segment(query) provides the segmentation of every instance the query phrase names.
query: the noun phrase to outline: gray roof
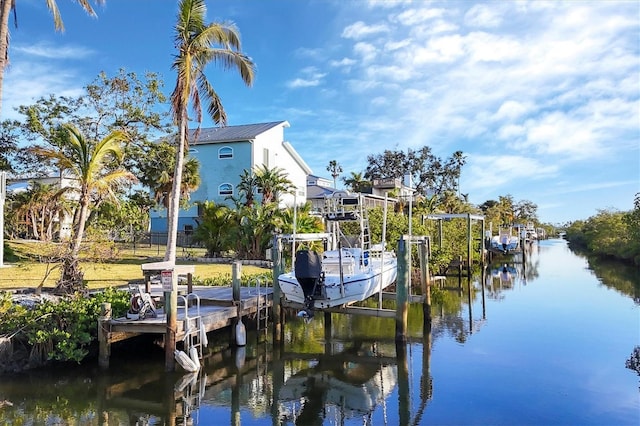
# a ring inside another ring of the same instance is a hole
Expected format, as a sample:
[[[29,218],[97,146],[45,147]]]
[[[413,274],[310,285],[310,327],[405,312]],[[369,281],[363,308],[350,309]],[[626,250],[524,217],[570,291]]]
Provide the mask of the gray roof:
[[[192,145],[228,142],[251,140],[268,130],[279,125],[283,125],[288,128],[288,122],[284,121],[273,122],[220,127],[202,128],[197,141],[191,141],[194,134],[194,130],[189,130],[189,137],[191,146]]]

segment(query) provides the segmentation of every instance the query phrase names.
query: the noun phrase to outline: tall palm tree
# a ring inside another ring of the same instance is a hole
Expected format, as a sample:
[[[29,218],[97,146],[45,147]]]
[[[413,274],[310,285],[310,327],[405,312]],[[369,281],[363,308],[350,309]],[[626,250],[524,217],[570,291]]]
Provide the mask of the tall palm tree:
[[[129,138],[121,131],[114,131],[98,142],[89,141],[74,125],[63,125],[67,137],[64,141],[66,149],[62,150],[55,148],[36,148],[32,150],[37,154],[55,160],[60,170],[69,173],[77,179],[79,198],[79,210],[73,231],[70,254],[63,267],[62,279],[58,286],[64,289],[74,290],[82,286],[82,275],[79,271],[77,263],[85,227],[91,208],[92,198],[97,195],[114,195],[113,190],[123,180],[135,180],[134,176],[126,170],[112,167],[115,161],[116,165],[123,160],[123,143]]]
[[[173,184],[168,211],[168,238],[164,261],[175,262],[179,203],[184,155],[188,148],[187,134],[188,130],[188,115],[190,103],[198,123],[198,128],[193,138],[197,139],[199,127],[202,120],[202,102],[206,103],[208,113],[217,125],[226,125],[227,119],[221,100],[204,73],[206,65],[210,62],[220,63],[225,69],[234,68],[238,70],[243,81],[248,86],[252,85],[255,70],[252,60],[242,52],[239,33],[233,24],[215,23],[205,24],[206,6],[203,0],[180,0],[174,39],[178,52],[171,67],[177,72],[176,85],[171,96],[171,110],[174,121],[178,128],[178,143]]]
[[[0,0],[0,110],[1,108],[2,93],[3,83],[4,71],[8,63],[9,35],[9,18],[13,11],[15,25],[17,27],[16,4],[16,0]],[[46,0],[46,4],[53,16],[55,31],[64,31],[64,26],[57,4],[56,0]],[[96,16],[95,12],[90,5],[88,0],[76,0],[90,16]],[[94,0],[99,4],[103,4],[105,0]]]
[[[334,188],[337,188],[337,179],[343,171],[342,166],[335,160],[331,160],[328,165],[326,169],[330,173],[333,178],[334,184]]]

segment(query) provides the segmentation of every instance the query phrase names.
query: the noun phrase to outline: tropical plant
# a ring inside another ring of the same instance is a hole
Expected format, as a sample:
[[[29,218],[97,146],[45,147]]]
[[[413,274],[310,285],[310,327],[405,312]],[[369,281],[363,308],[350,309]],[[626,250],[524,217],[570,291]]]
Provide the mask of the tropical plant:
[[[137,166],[139,182],[151,190],[156,205],[168,208],[174,179],[176,153],[177,147],[166,140],[154,142],[144,142],[140,148],[132,151],[132,155],[138,155],[146,160],[138,162]],[[186,154],[183,162],[180,195],[181,206],[185,206],[190,197],[190,194],[198,188],[201,182],[199,170],[200,165],[197,159]]]
[[[357,192],[362,193],[370,191],[371,187],[371,182],[370,182],[364,178],[362,172],[352,172],[349,178],[343,177],[342,179],[347,189],[353,192]]]
[[[256,185],[258,189],[262,194],[262,205],[278,201],[280,195],[290,191],[296,187],[293,184],[286,176],[284,169],[276,167],[274,168],[269,168],[265,165],[261,165],[256,168],[255,173]]]
[[[77,180],[79,197],[79,211],[75,218],[73,233],[69,256],[65,260],[62,273],[62,277],[58,285],[58,290],[67,292],[77,290],[83,286],[82,274],[78,265],[78,257],[83,239],[86,222],[96,197],[113,196],[115,187],[125,180],[135,180],[134,176],[128,171],[117,168],[117,164],[122,160],[123,150],[122,144],[128,139],[122,131],[114,131],[98,142],[89,141],[72,125],[63,126],[67,136],[65,142],[68,150],[64,151],[53,148],[34,148],[40,156],[55,159],[60,170],[69,174]]]
[[[177,51],[172,67],[177,73],[176,84],[171,96],[171,110],[173,119],[178,128],[178,136],[174,176],[168,212],[168,239],[164,260],[175,262],[180,192],[182,185],[182,172],[185,152],[189,151],[187,137],[189,120],[188,111],[193,108],[198,126],[193,138],[197,139],[199,127],[202,120],[202,103],[206,105],[208,114],[217,125],[226,125],[227,118],[220,98],[204,74],[206,65],[212,61],[222,64],[225,69],[234,68],[238,70],[243,81],[248,86],[252,85],[254,73],[254,64],[241,50],[239,33],[233,24],[211,23],[205,25],[206,6],[204,0],[180,0],[178,7],[178,13],[174,39]]]
[[[224,205],[219,205],[212,201],[206,201],[199,204],[202,213],[197,220],[198,225],[194,231],[193,240],[201,243],[206,247],[207,251],[206,255],[210,257],[219,257],[223,251],[233,248],[233,242],[230,236],[233,235],[232,229],[234,226],[235,214],[233,210]]]
[[[9,17],[13,11],[15,23],[17,27],[16,0],[0,0],[0,107],[1,109],[2,89],[3,85],[4,71],[8,63],[8,58],[9,42],[10,38],[9,33]],[[52,14],[56,31],[64,31],[64,26],[57,4],[56,0],[46,0],[46,4]],[[78,2],[89,15],[94,16],[96,15],[88,0],[78,0]],[[104,3],[104,0],[96,0],[97,3]]]
[[[43,183],[36,181],[32,181],[27,190],[10,195],[11,202],[8,216],[10,217],[8,222],[17,225],[21,223],[27,225],[28,227],[23,228],[24,236],[45,241],[50,241],[54,238],[55,226],[59,225],[61,215],[70,213],[70,202],[64,198],[64,194],[71,188],[68,187],[60,188],[56,185]]]
[[[334,188],[337,188],[337,182],[336,184],[337,179],[343,171],[343,169],[341,165],[335,160],[331,160],[328,165],[326,169],[331,175],[333,178],[334,184]]]
[[[234,200],[236,204],[244,205],[250,207],[252,206],[255,200],[255,196],[258,189],[256,176],[252,171],[245,169],[240,176],[240,182],[237,187],[238,193],[239,198]],[[241,201],[244,196],[244,202]]]

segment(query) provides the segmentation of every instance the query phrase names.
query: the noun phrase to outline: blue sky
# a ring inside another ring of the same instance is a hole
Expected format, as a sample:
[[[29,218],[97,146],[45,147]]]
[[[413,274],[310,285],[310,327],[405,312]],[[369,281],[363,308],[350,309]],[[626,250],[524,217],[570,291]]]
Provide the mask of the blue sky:
[[[468,158],[459,184],[475,205],[502,195],[536,203],[541,221],[555,223],[588,218],[602,209],[630,210],[640,184],[640,1],[451,1],[447,2],[372,0],[208,0],[208,21],[232,21],[240,28],[244,50],[258,66],[253,88],[246,88],[236,74],[211,65],[206,73],[221,97],[231,125],[286,120],[292,125],[284,134],[316,174],[331,178],[325,167],[334,159],[344,168],[343,176],[366,169],[366,155],[428,146],[443,159],[460,149]],[[56,34],[45,0],[18,0],[18,29],[11,27],[10,66],[5,75],[2,116],[19,118],[14,108],[50,94],[76,95],[102,71],[113,76],[120,68],[140,74],[150,70],[163,76],[167,96],[172,91],[176,76],[170,68],[174,53],[173,37],[177,0],[111,0],[96,8],[98,19],[87,16],[75,1],[58,0],[66,30]]]

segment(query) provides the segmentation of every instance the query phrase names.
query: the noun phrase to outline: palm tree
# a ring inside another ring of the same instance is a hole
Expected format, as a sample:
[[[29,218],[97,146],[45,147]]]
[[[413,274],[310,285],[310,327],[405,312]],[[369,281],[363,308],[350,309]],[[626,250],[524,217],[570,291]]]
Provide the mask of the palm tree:
[[[362,173],[351,172],[351,176],[347,178],[344,177],[342,178],[343,182],[350,191],[357,192],[364,192],[370,188],[371,186],[370,182],[364,178]]]
[[[276,167],[270,170],[265,164],[256,168],[255,174],[257,187],[262,194],[262,204],[268,204],[272,202],[277,202],[280,194],[288,192],[296,187],[293,184],[286,176],[284,169]]]
[[[240,176],[240,182],[237,187],[239,198],[235,203],[249,207],[250,207],[254,204],[256,191],[258,190],[257,181],[256,176],[249,170],[245,169]],[[245,201],[243,203],[241,198],[244,196]]]
[[[13,11],[14,21],[17,28],[16,9],[16,0],[0,0],[0,108],[1,110],[2,91],[4,71],[8,63],[9,33],[9,17]],[[55,31],[64,31],[64,26],[57,4],[56,0],[46,0],[46,4],[53,16]],[[95,12],[90,5],[88,0],[76,0],[90,16],[96,16]],[[105,0],[94,0],[99,4],[103,4]]]
[[[63,267],[62,278],[58,286],[58,290],[75,290],[82,286],[82,274],[77,264],[85,227],[90,212],[93,196],[114,196],[113,189],[124,180],[135,180],[134,176],[128,171],[112,167],[114,163],[118,164],[123,158],[123,143],[129,138],[121,131],[114,131],[98,142],[89,141],[84,136],[75,126],[67,125],[62,127],[66,132],[67,137],[63,141],[65,149],[61,150],[56,148],[34,148],[33,151],[37,154],[56,161],[61,171],[68,173],[77,180],[79,196],[79,210],[73,232],[70,252]]]
[[[187,133],[188,129],[188,114],[190,103],[198,123],[198,128],[193,136],[196,140],[198,136],[199,126],[202,120],[202,102],[206,103],[208,113],[217,125],[226,125],[227,119],[221,100],[204,73],[207,64],[212,61],[222,64],[225,69],[234,68],[238,70],[243,81],[248,86],[252,85],[254,74],[254,65],[251,59],[241,52],[241,45],[238,31],[233,24],[213,23],[205,25],[206,6],[203,0],[180,0],[174,39],[178,52],[171,67],[177,72],[176,85],[171,96],[171,108],[173,119],[178,128],[178,142],[173,183],[168,211],[168,238],[164,261],[175,262],[179,204],[184,156],[188,149]]]
[[[337,182],[336,184],[337,179],[343,171],[342,166],[338,164],[336,160],[331,160],[328,165],[326,169],[330,173],[333,178],[334,184],[333,188],[337,188]]]

